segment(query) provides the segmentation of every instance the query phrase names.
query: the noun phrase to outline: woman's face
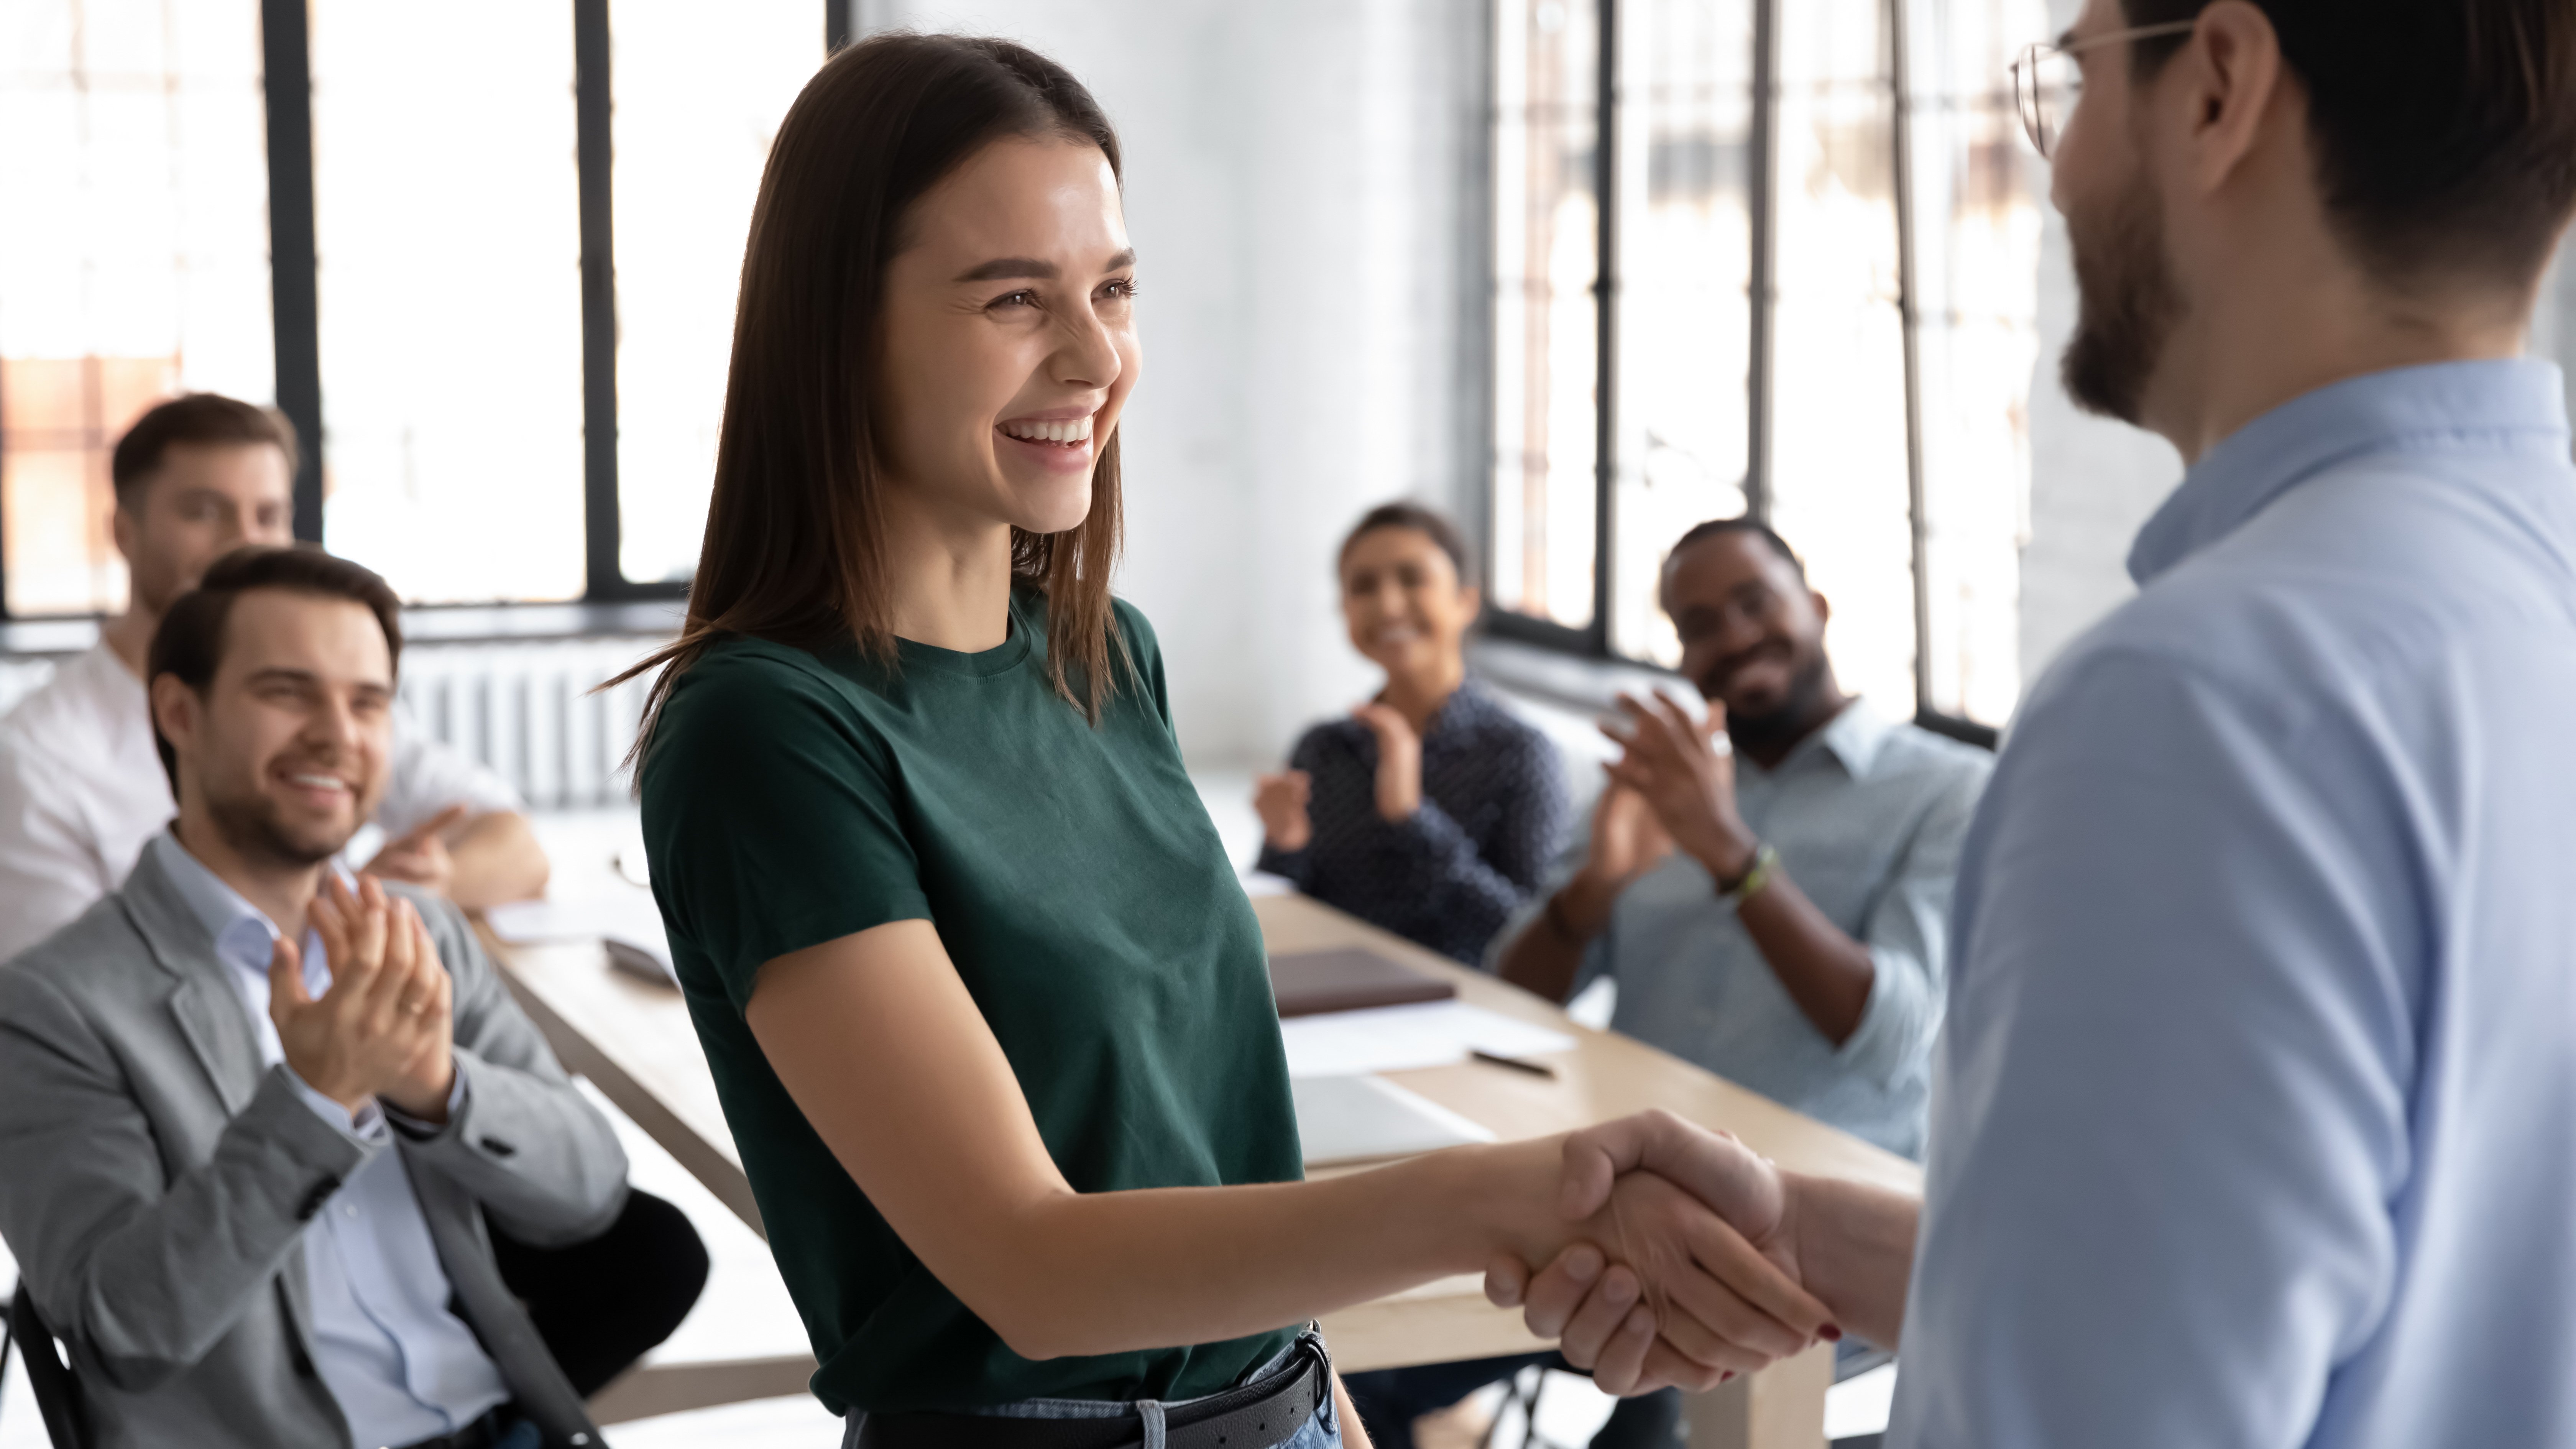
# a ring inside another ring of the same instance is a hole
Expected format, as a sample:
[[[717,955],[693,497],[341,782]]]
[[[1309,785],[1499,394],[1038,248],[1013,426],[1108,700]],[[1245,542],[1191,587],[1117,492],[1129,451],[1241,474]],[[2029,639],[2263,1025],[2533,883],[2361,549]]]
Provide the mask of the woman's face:
[[[1014,137],[987,146],[918,200],[907,218],[907,246],[888,263],[877,419],[881,463],[892,487],[960,525],[1004,522],[1033,533],[1059,533],[1081,524],[1090,509],[1093,467],[1139,374],[1141,355],[1133,321],[1134,265],[1114,176],[1102,151],[1086,143]]]
[[[1430,536],[1415,528],[1389,525],[1366,532],[1350,544],[1341,566],[1342,601],[1351,641],[1360,653],[1393,675],[1448,669],[1459,658],[1462,638],[1477,615],[1480,600],[1477,588],[1461,584],[1454,562]]]

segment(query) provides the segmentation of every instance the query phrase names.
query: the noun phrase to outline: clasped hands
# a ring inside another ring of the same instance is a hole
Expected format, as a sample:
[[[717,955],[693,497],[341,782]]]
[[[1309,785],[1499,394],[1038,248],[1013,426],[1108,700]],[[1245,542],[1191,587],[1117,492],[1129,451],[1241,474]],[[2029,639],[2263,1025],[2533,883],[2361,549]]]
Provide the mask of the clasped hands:
[[[1793,1197],[1778,1170],[1734,1139],[1656,1110],[1574,1133],[1564,1141],[1560,1212],[1580,1236],[1541,1268],[1506,1253],[1488,1265],[1485,1291],[1498,1306],[1520,1306],[1533,1334],[1559,1340],[1561,1353],[1606,1391],[1627,1396],[1671,1385],[1699,1391],[1842,1335],[1830,1308],[1801,1285]]]
[[[319,999],[309,994],[297,945],[282,936],[274,945],[270,970],[270,1010],[287,1063],[304,1083],[355,1113],[378,1097],[420,1122],[444,1123],[454,1076],[452,1048],[452,982],[422,919],[409,901],[389,896],[375,880],[362,878],[354,892],[333,873],[328,873],[309,910],[310,924],[321,939],[332,976]]]

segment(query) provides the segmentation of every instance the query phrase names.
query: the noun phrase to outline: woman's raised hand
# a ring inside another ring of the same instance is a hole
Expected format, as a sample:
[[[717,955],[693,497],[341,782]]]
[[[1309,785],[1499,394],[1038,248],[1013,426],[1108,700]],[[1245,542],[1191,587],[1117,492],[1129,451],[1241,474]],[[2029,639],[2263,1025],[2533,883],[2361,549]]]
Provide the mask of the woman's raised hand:
[[[1281,851],[1292,852],[1304,849],[1313,839],[1310,814],[1311,778],[1307,771],[1292,770],[1258,776],[1253,804],[1263,823],[1267,843]]]
[[[1393,824],[1410,818],[1420,807],[1422,794],[1421,779],[1422,758],[1420,738],[1403,715],[1391,706],[1373,702],[1357,706],[1352,714],[1376,736],[1379,758],[1376,776],[1376,803],[1381,817]]]

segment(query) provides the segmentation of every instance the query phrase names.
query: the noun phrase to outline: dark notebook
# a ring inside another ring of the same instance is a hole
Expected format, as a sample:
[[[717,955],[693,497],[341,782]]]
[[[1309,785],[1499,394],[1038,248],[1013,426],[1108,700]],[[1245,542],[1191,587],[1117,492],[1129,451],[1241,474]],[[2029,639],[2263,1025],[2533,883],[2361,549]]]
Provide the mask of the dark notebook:
[[[1454,984],[1358,947],[1272,956],[1269,962],[1279,1014],[1284,1018],[1340,1011],[1442,1000],[1456,995]]]

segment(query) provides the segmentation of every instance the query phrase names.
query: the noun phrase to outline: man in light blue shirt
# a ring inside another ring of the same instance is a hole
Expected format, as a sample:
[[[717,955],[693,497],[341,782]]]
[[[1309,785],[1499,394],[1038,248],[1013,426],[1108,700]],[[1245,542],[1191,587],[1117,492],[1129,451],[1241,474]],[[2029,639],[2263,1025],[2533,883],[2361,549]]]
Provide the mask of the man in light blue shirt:
[[[2536,285],[2576,198],[2576,7],[2478,0],[2095,1],[2060,46],[2082,64],[2083,109],[2040,85],[2034,138],[2058,141],[2057,202],[2070,221],[2085,309],[2065,374],[2078,401],[2161,432],[2194,464],[2132,551],[2140,596],[2071,649],[2030,697],[1967,846],[1923,1201],[1785,1173],[1678,1122],[1602,1133],[1573,1147],[1578,1207],[1620,1166],[1653,1167],[1723,1204],[1853,1330],[1905,1350],[1889,1442],[1900,1449],[2355,1448],[2576,1444],[2576,729],[2576,480],[2559,369],[2517,358]],[[1531,1315],[1624,1387],[1657,1349],[1580,1294],[1616,1275],[1562,1260],[1528,1288]],[[1667,1356],[1643,1374],[1697,1380]]]

